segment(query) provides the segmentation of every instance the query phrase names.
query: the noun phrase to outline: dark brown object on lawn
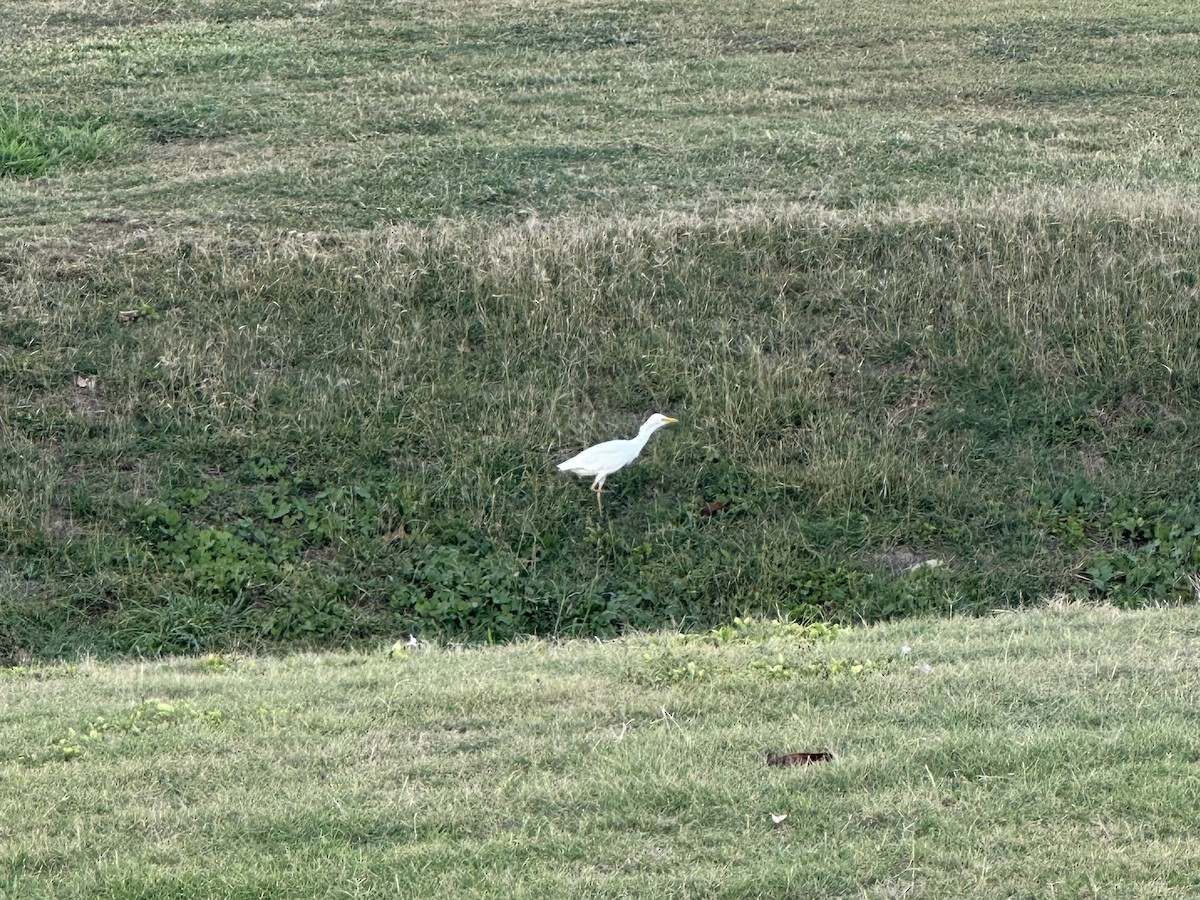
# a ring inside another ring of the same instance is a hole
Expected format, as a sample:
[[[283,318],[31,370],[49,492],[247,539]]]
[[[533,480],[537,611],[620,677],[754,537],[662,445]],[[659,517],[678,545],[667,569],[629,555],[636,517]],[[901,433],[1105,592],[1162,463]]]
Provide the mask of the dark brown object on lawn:
[[[778,754],[768,750],[766,754],[766,765],[771,766],[785,766],[806,765],[819,762],[828,762],[833,760],[833,755],[830,751],[798,752],[787,754]]]

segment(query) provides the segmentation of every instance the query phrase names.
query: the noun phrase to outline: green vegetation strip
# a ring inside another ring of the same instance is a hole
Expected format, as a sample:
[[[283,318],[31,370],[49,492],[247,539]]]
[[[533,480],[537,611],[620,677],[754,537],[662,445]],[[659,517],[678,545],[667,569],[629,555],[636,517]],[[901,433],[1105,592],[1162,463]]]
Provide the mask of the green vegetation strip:
[[[1,622],[9,652],[198,651],[292,640],[329,644],[406,631],[500,640],[521,633],[604,633],[671,620],[710,625],[750,611],[853,622],[927,610],[984,610],[1065,592],[1128,604],[1191,599],[1199,555],[1194,447],[1200,424],[1199,220],[1184,202],[1117,196],[1089,204],[1021,198],[1001,203],[865,215],[800,209],[709,219],[570,221],[487,230],[470,226],[397,229],[331,238],[280,236],[236,244],[195,232],[92,251],[85,263],[26,247],[10,258],[14,303],[3,334],[3,561],[10,597]],[[631,432],[653,408],[683,420],[611,481],[603,522],[585,485],[554,472],[554,463],[590,442]]]
[[[0,893],[20,898],[409,896],[418,897],[836,897],[1189,896],[1200,890],[1194,829],[1200,750],[1194,700],[1200,681],[1197,608],[1131,612],[1067,606],[975,619],[922,619],[842,632],[742,620],[702,636],[655,634],[605,644],[528,642],[467,652],[440,648],[277,658],[228,655],[189,660],[31,668],[0,677],[5,743],[0,762]],[[831,751],[832,761],[797,767],[767,766],[765,751]],[[72,728],[77,735],[78,754],[55,749]]]

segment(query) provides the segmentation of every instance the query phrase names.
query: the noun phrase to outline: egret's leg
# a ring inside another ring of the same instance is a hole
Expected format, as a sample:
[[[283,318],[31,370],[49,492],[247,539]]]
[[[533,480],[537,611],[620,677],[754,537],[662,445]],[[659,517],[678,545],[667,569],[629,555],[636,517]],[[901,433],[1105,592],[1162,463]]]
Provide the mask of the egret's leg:
[[[597,481],[593,483],[592,488],[596,496],[598,505],[598,509],[602,517],[604,513],[602,502],[602,498],[603,486],[602,482]]]

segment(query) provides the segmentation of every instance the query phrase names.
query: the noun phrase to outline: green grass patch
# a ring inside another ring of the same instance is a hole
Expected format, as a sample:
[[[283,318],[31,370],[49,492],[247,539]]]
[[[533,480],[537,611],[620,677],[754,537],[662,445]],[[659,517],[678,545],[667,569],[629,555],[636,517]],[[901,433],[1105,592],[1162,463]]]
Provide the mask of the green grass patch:
[[[46,117],[14,107],[0,107],[0,177],[36,177],[63,166],[80,166],[113,156],[125,144],[121,132],[111,125],[95,122],[84,122],[80,124],[52,124]]]
[[[281,658],[229,655],[118,664],[86,662],[56,678],[33,672],[0,676],[5,742],[0,767],[7,788],[0,797],[0,886],[20,897],[311,896],[609,897],[616,896],[966,896],[992,898],[1063,893],[1167,898],[1195,892],[1196,720],[1196,608],[1131,612],[1067,605],[973,619],[921,619],[840,631],[744,620],[702,635],[652,634],[610,642],[531,642],[467,651],[446,647]],[[789,768],[766,765],[766,752],[830,751],[833,761]],[[663,665],[667,655],[691,664],[690,676]]]

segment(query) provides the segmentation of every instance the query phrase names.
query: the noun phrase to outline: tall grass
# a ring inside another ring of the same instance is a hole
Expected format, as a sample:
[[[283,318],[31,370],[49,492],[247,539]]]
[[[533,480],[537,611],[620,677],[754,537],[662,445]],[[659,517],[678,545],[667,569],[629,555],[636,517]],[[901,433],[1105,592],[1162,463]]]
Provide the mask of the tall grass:
[[[802,617],[872,618],[925,609],[988,609],[1066,590],[1116,592],[1120,603],[1187,596],[1195,480],[1187,450],[1197,392],[1197,219],[1185,199],[1115,195],[1087,202],[1039,194],[983,204],[931,204],[866,214],[799,207],[704,217],[550,219],[491,229],[467,223],[327,235],[216,238],[202,231],[89,248],[86,260],[27,246],[10,259],[16,316],[6,333],[6,532],[26,611],[13,642],[51,648],[97,638],[115,647],[202,649],[231,640],[355,640],[383,630],[443,629],[480,639],[531,631],[607,630],[665,620],[711,623],[742,612],[781,609]],[[614,481],[602,522],[584,485],[556,476],[553,463],[581,446],[629,431],[656,408],[684,421]],[[1148,561],[1130,516],[1179,533]],[[1088,574],[1099,564],[1116,564],[1116,578]],[[904,571],[929,558],[944,566]],[[1096,560],[1116,548],[1131,558]]]

